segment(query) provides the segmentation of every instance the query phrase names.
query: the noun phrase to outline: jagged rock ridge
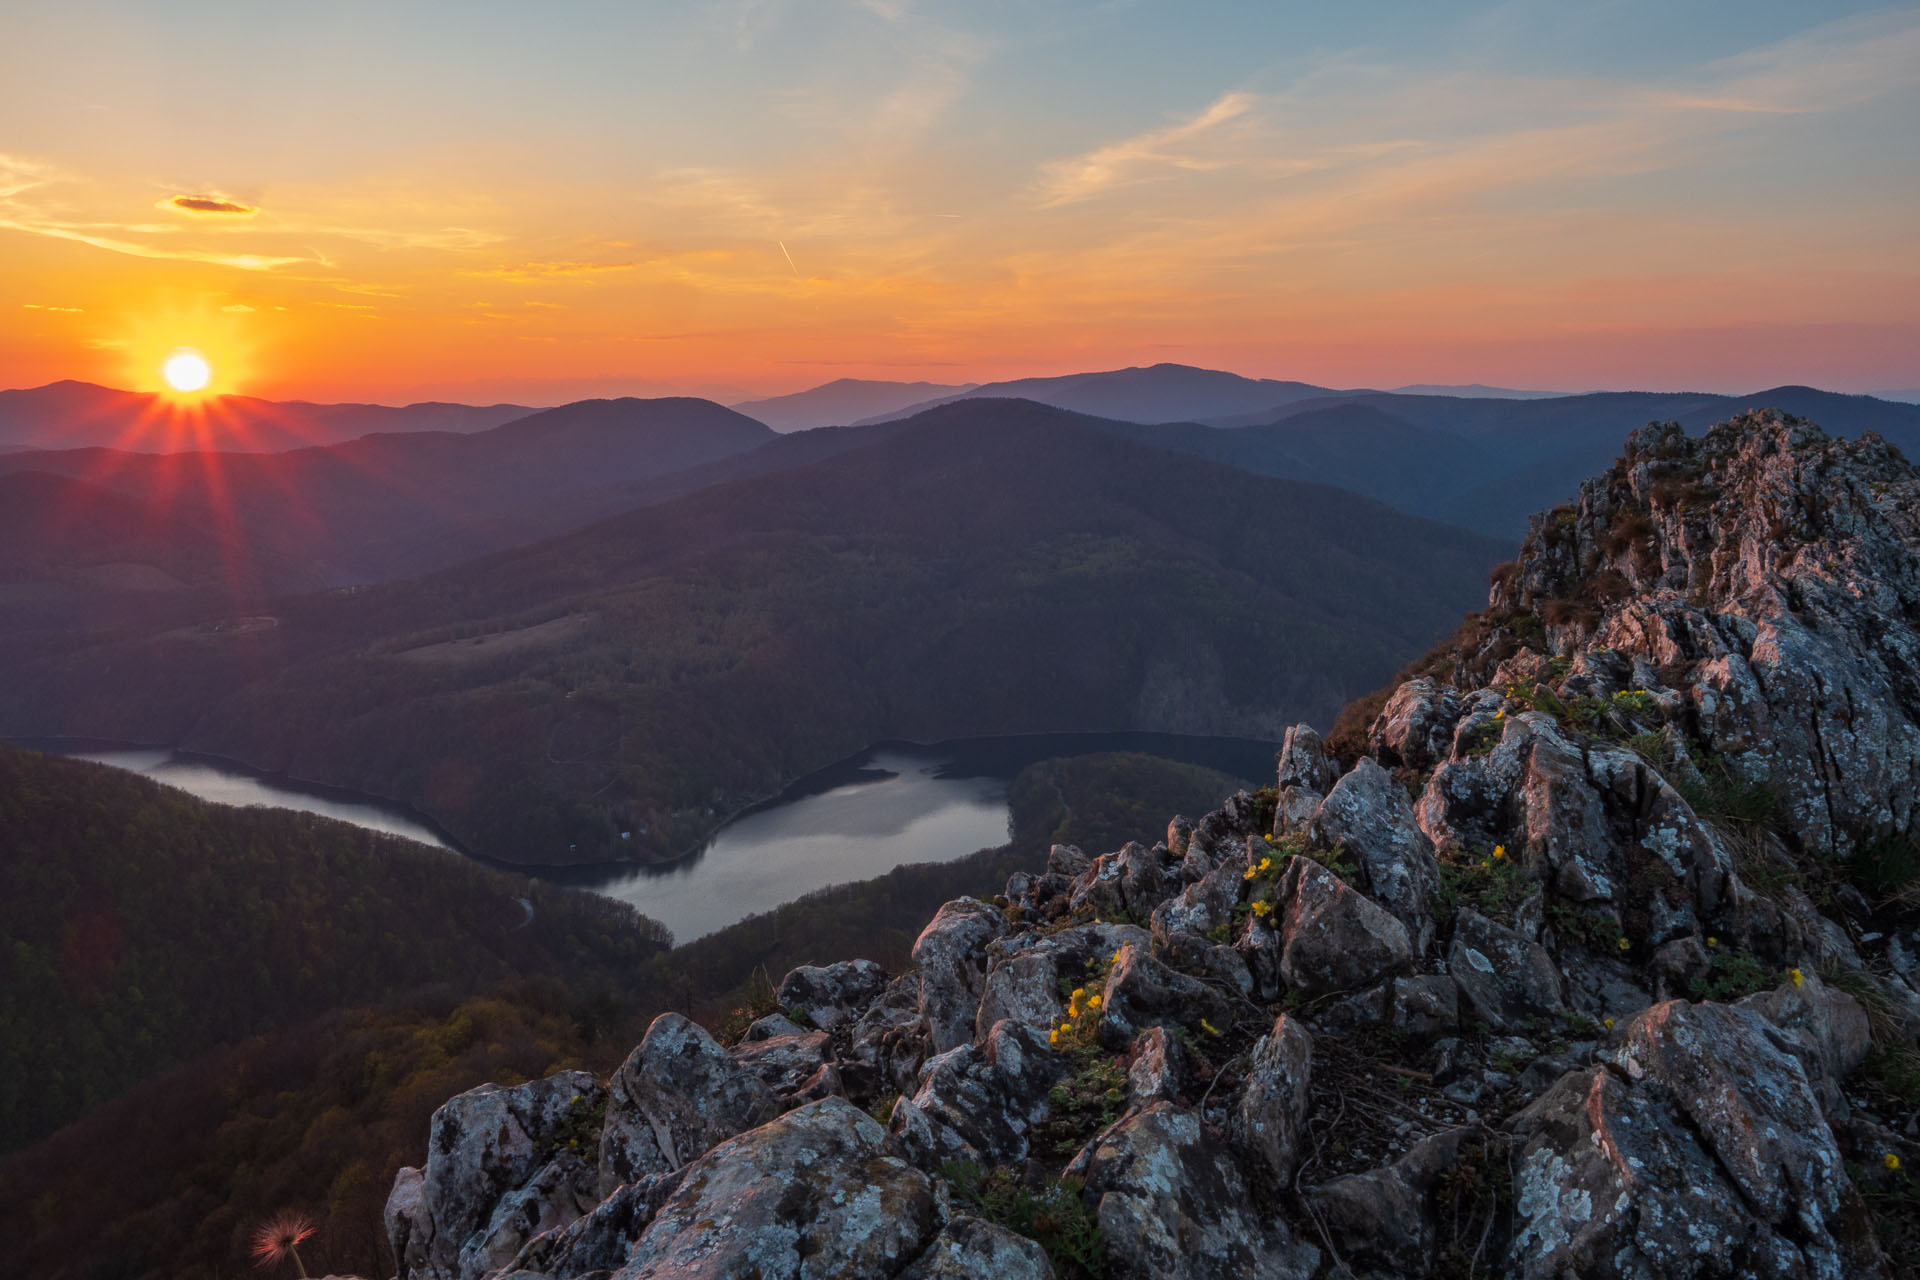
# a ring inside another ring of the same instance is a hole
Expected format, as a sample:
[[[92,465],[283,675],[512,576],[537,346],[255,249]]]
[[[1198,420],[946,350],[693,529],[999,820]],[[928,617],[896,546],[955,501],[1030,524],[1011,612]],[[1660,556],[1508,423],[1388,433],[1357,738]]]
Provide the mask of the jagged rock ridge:
[[[1274,786],[1098,858],[1062,845],[993,901],[945,905],[915,945],[916,970],[890,979],[867,961],[798,969],[780,985],[780,1006],[728,1049],[684,1017],[663,1015],[608,1086],[580,1073],[460,1095],[435,1114],[426,1166],[397,1177],[387,1221],[403,1278],[691,1276],[1114,1276],[1889,1276],[1861,1192],[1887,1189],[1917,1153],[1920,1125],[1860,1083],[1868,1055],[1911,1055],[1920,1035],[1914,902],[1886,898],[1911,856],[1920,755],[1920,478],[1876,438],[1846,444],[1782,415],[1746,415],[1691,440],[1669,425],[1636,432],[1617,468],[1535,523],[1519,563],[1496,576],[1489,609],[1385,699],[1356,758],[1339,760],[1306,725],[1287,734]]]

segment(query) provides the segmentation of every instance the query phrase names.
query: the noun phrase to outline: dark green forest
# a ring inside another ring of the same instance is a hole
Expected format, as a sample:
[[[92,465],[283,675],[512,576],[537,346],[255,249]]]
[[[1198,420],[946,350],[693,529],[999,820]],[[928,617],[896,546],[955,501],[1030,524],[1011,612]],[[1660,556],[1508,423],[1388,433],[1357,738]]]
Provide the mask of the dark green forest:
[[[575,990],[622,987],[663,944],[664,931],[624,904],[558,889],[481,866],[461,856],[321,817],[286,810],[213,806],[120,769],[0,747],[0,1140],[0,1151],[19,1147],[168,1068],[263,1031],[292,1025],[339,1006],[365,1004],[434,985],[471,993],[516,976],[563,975]]]
[[[570,893],[536,897],[544,916],[555,899],[584,903],[577,963],[504,980],[465,996],[445,981],[376,1006],[327,1012],[212,1054],[140,1086],[37,1145],[0,1160],[0,1231],[11,1243],[8,1274],[69,1280],[210,1280],[247,1274],[246,1236],[262,1218],[287,1207],[311,1214],[322,1229],[304,1256],[325,1271],[391,1274],[379,1218],[394,1168],[422,1160],[429,1116],[449,1096],[486,1081],[513,1083],[572,1066],[610,1072],[658,1011],[688,1007],[715,1029],[793,965],[865,956],[899,970],[916,935],[941,902],[962,894],[992,895],[1015,869],[1038,869],[1050,843],[1063,839],[1096,851],[1159,838],[1173,812],[1204,813],[1242,782],[1206,770],[1133,754],[1045,761],[1024,772],[1013,785],[1014,835],[1010,844],[949,863],[903,867],[874,880],[824,891],[640,963],[626,983],[602,983],[594,932],[598,900]],[[182,797],[197,837],[270,814],[217,809]],[[41,779],[94,782],[90,765],[58,779],[41,758],[9,752],[9,769]],[[433,879],[485,921],[489,902],[441,865]],[[26,1065],[29,1087],[58,1059],[40,1058]],[[571,944],[554,935],[542,947],[564,959]],[[144,954],[164,969],[171,952],[157,943]],[[494,972],[480,943],[466,948],[478,966]],[[245,847],[244,838],[221,834],[213,848]],[[308,912],[324,911],[322,897],[307,894]],[[42,856],[65,851],[43,840]]]

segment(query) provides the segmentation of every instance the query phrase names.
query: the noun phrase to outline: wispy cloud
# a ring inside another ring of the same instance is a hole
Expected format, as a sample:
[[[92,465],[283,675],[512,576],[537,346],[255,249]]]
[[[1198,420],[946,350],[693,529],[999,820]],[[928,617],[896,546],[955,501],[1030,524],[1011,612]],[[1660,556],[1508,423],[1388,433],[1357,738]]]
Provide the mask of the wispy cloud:
[[[1220,168],[1232,161],[1203,153],[1194,146],[1234,121],[1244,119],[1260,101],[1250,93],[1234,91],[1222,95],[1203,112],[1188,121],[1139,134],[1119,142],[1104,145],[1078,157],[1047,163],[1038,191],[1042,208],[1084,201],[1114,188],[1147,180],[1168,170],[1199,170]]]

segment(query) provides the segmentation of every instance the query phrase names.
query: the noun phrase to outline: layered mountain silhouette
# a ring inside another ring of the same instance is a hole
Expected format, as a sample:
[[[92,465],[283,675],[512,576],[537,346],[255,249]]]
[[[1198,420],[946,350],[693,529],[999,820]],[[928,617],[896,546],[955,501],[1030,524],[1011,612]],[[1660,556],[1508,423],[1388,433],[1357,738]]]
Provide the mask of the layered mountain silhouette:
[[[1339,394],[1326,388],[1298,382],[1247,378],[1236,374],[1164,362],[1155,366],[997,382],[874,416],[855,426],[905,416],[960,398],[1025,399],[1097,417],[1137,423],[1202,420],[1242,413],[1258,413],[1292,401]]]
[[[272,451],[345,441],[373,432],[480,431],[534,412],[526,406],[499,404],[484,406],[431,402],[399,406],[280,402],[235,395],[222,396],[199,409],[184,409],[164,395],[126,391],[65,379],[36,388],[0,391],[0,449],[61,449],[96,446],[148,451],[201,447],[238,451]]]
[[[1085,418],[1025,402],[958,403],[930,412],[836,456],[726,482],[418,581],[276,602],[271,627],[222,631],[216,621],[149,634],[14,635],[0,653],[21,676],[0,693],[0,732],[164,741],[407,801],[487,856],[529,864],[679,853],[731,810],[881,738],[924,740],[1046,730],[1134,728],[1269,737],[1301,715],[1327,715],[1440,634],[1507,548],[1334,489],[1271,479],[1123,438]]]
[[[972,390],[976,384],[943,385],[927,382],[898,382],[842,378],[796,393],[738,403],[731,407],[783,433],[845,424],[894,413]]]
[[[225,533],[234,559],[253,566],[248,573],[283,591],[322,582],[348,584],[404,576],[573,527],[606,510],[579,511],[561,498],[578,490],[675,471],[743,451],[777,438],[770,428],[707,400],[671,398],[583,401],[523,417],[479,433],[421,432],[371,435],[333,446],[256,454],[147,454],[95,449],[0,454],[0,473],[31,470],[77,477],[176,519]],[[256,564],[264,558],[293,569],[291,576]]]

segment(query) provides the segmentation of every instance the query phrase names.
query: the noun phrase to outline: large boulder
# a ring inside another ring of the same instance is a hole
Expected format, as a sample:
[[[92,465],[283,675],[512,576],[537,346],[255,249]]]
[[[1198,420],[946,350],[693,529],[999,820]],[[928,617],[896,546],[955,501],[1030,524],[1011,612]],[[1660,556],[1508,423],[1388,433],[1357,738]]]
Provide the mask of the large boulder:
[[[1271,1032],[1254,1045],[1241,1094],[1231,1115],[1230,1135],[1272,1179],[1275,1186],[1288,1186],[1303,1153],[1301,1149],[1308,1109],[1311,1077],[1312,1037],[1298,1021],[1283,1014],[1275,1022]]]
[[[1102,996],[1098,1034],[1101,1043],[1116,1052],[1126,1048],[1139,1030],[1153,1026],[1182,1026],[1199,1032],[1203,1021],[1222,1027],[1232,1018],[1233,1007],[1226,997],[1205,982],[1182,973],[1157,960],[1144,948],[1128,944],[1115,956]]]
[[[1368,893],[1405,926],[1417,952],[1425,952],[1434,934],[1433,904],[1442,880],[1431,842],[1419,827],[1408,792],[1377,762],[1364,757],[1328,792],[1311,822],[1311,836],[1318,846],[1331,849],[1343,845],[1358,862]]]
[[[470,1274],[462,1265],[477,1266],[485,1255],[486,1232],[505,1199],[539,1183],[508,1216],[516,1223],[535,1221],[551,1227],[578,1215],[586,1189],[576,1183],[587,1167],[579,1161],[563,1170],[547,1168],[583,1120],[596,1112],[605,1094],[589,1073],[571,1071],[511,1088],[489,1083],[461,1094],[436,1109],[430,1125],[427,1162],[423,1170],[403,1169],[398,1172],[385,1214],[389,1239],[403,1276],[420,1280],[450,1280]]]
[[[814,1026],[823,1031],[831,1031],[844,1024],[850,1024],[883,992],[887,984],[886,972],[874,961],[859,959],[822,966],[802,966],[790,971],[782,980],[775,996],[782,1007],[804,1013]]]
[[[1170,850],[1164,844],[1151,849],[1134,841],[1119,850],[1099,857],[1074,881],[1069,904],[1076,913],[1091,913],[1097,916],[1129,916],[1139,921],[1147,920],[1155,907],[1179,887]]]
[[[1764,1275],[1828,1280],[1885,1275],[1884,1265],[1844,1171],[1841,1155],[1798,1058],[1771,1043],[1764,1019],[1721,1005],[1669,1002],[1650,1008],[1626,1028],[1610,1065],[1572,1072],[1513,1119],[1516,1222],[1511,1247],[1512,1268],[1519,1276],[1607,1275],[1657,1277]]]
[[[634,1183],[622,1184],[597,1205],[567,1226],[554,1228],[529,1240],[509,1265],[508,1271],[563,1277],[615,1271],[625,1265],[633,1246],[666,1198],[679,1186],[684,1170],[668,1174],[652,1175]]]
[[[933,1058],[924,1067],[919,1090],[895,1103],[889,1125],[907,1150],[926,1168],[936,1169],[947,1160],[964,1159],[986,1164],[1017,1162],[1028,1155],[1031,1130],[1050,1115],[1050,1090],[1074,1069],[1071,1060],[1051,1049],[1046,1032],[1005,1020],[994,1027],[978,1046],[966,1043]]]
[[[1098,1198],[1098,1222],[1106,1244],[1109,1275],[1116,1280],[1308,1280],[1318,1263],[1318,1251],[1294,1240],[1284,1222],[1256,1210],[1244,1175],[1228,1152],[1204,1133],[1199,1115],[1163,1101],[1131,1115],[1103,1133],[1077,1156],[1067,1172],[1085,1177],[1087,1194]]]
[[[752,1276],[767,1280],[896,1275],[923,1252],[937,1234],[934,1183],[899,1154],[877,1121],[843,1099],[829,1098],[800,1108],[722,1144],[689,1166],[676,1191],[663,1203],[636,1244],[618,1280],[701,1280]]]
[[[1454,1128],[1417,1143],[1401,1158],[1381,1168],[1338,1177],[1306,1190],[1304,1197],[1316,1220],[1329,1232],[1344,1263],[1377,1269],[1396,1278],[1434,1275],[1441,1239],[1433,1203],[1434,1192],[1443,1177],[1456,1166],[1474,1131]],[[1492,1149],[1492,1158],[1504,1160],[1504,1154],[1483,1140],[1472,1143],[1483,1161]]]
[[[1447,965],[1468,1011],[1497,1030],[1520,1029],[1532,1018],[1550,1015],[1563,1007],[1561,974],[1546,949],[1471,909],[1458,911]]]
[[[1043,1248],[1034,1241],[976,1217],[957,1216],[948,1221],[931,1245],[899,1275],[899,1280],[1054,1280],[1054,1271]]]
[[[1385,764],[1402,766],[1417,771],[1427,771],[1447,758],[1461,709],[1457,691],[1428,677],[1418,677],[1399,685],[1369,728],[1369,741],[1376,757]]]
[[[1414,953],[1408,931],[1400,921],[1312,859],[1296,856],[1288,863],[1278,896],[1285,904],[1279,927],[1279,974],[1288,988],[1309,997],[1366,987],[1412,964]]]
[[[603,1196],[621,1183],[680,1169],[718,1143],[771,1118],[780,1110],[772,1088],[740,1064],[701,1027],[678,1013],[657,1016],[642,1040],[613,1076],[600,1144],[600,1184]]]
[[[945,903],[917,939],[912,950],[913,962],[920,972],[919,1008],[935,1054],[972,1041],[987,968],[987,944],[1009,932],[1009,923],[999,910],[975,898],[963,898]]]

